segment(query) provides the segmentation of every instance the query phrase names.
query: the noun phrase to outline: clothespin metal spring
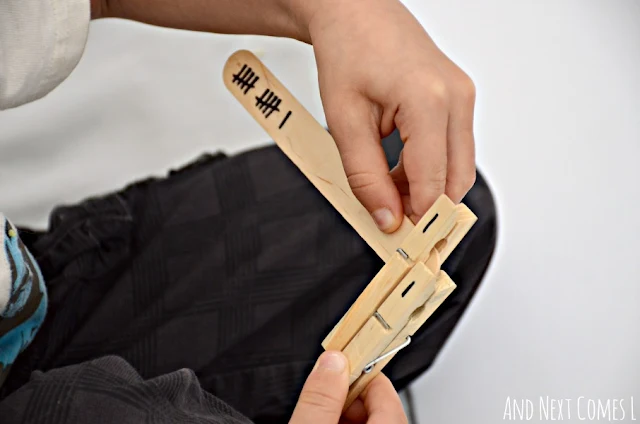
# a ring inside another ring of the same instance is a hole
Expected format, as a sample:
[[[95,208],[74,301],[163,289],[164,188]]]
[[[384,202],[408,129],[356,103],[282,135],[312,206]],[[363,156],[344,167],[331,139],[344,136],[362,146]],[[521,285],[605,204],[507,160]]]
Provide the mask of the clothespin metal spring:
[[[398,248],[396,251],[406,260],[409,260],[409,256],[402,248]]]
[[[388,352],[380,356],[365,366],[363,370],[363,373],[367,374],[371,372],[376,363],[382,361],[388,357],[394,355],[401,350],[406,347],[411,343],[411,337],[407,336],[406,340],[404,343]]]

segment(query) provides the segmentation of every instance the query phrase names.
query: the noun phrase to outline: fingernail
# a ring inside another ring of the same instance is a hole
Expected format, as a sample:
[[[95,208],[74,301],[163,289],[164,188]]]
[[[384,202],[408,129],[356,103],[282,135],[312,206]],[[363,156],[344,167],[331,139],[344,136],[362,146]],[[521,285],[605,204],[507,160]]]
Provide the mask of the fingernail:
[[[372,213],[372,216],[378,228],[384,231],[394,226],[395,220],[394,216],[390,210],[386,208],[382,208],[377,210]]]
[[[317,369],[327,371],[338,374],[342,373],[346,367],[346,362],[345,357],[341,354],[337,352],[324,352],[320,357],[314,369]]]

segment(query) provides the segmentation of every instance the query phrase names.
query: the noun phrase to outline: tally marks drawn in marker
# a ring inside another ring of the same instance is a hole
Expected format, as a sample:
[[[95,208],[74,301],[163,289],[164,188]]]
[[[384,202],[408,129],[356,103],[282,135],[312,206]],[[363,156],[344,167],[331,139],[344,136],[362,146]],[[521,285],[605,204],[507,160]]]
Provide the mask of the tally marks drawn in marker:
[[[280,109],[277,107],[281,104],[281,99],[273,92],[267,88],[260,97],[256,96],[256,106],[265,116],[267,119],[274,111],[279,113]]]
[[[244,64],[239,72],[233,75],[233,83],[237,84],[241,89],[245,95],[252,89],[255,88],[255,85],[259,78],[254,72],[251,67]]]
[[[282,129],[287,121],[290,117],[292,114],[292,112],[290,111],[288,111],[285,117],[282,121],[279,126],[279,129]]]

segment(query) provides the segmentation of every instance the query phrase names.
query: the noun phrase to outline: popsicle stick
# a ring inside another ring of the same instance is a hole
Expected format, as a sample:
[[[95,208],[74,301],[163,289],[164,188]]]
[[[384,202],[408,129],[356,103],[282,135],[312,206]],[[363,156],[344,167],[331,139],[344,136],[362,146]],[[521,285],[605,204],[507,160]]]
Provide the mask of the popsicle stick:
[[[233,54],[226,62],[223,73],[224,81],[227,88],[272,138],[279,147],[380,257],[386,262],[413,228],[411,221],[405,216],[399,229],[392,234],[386,234],[379,230],[370,215],[351,191],[335,142],[332,137],[294,97],[254,54],[244,49]]]
[[[440,271],[435,286],[435,291],[425,304],[423,309],[419,310],[419,313],[412,316],[409,322],[397,336],[393,340],[380,356],[392,351],[403,344],[406,340],[407,336],[413,336],[418,329],[419,329],[455,289],[456,285],[444,271]],[[351,384],[346,402],[344,408],[345,411],[368,385],[396,355],[393,353],[376,364],[369,373],[363,373]]]
[[[343,350],[349,359],[352,369],[348,406],[393,357],[392,355],[377,363],[370,374],[361,374],[363,365],[399,346],[423,324],[454,289],[455,285],[446,274],[440,270],[440,266],[478,219],[465,205],[454,205],[445,195],[441,196],[415,227],[406,216],[400,228],[391,235],[379,231],[372,218],[351,192],[334,139],[270,72],[257,57],[248,51],[238,51],[231,56],[225,66],[223,76],[228,89],[273,139],[278,146],[381,258],[387,263],[322,343],[326,350]],[[413,283],[415,289],[407,299],[397,299],[398,290],[406,291],[406,279],[414,275],[419,276]],[[387,316],[394,325],[381,329],[381,318]],[[422,280],[425,275],[430,276],[428,284]]]

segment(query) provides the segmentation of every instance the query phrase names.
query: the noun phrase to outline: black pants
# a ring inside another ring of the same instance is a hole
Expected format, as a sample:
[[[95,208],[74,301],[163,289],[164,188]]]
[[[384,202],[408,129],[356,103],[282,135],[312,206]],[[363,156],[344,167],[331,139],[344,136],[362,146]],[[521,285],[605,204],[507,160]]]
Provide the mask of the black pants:
[[[265,147],[232,157],[208,156],[161,179],[141,181],[118,192],[54,210],[48,233],[22,232],[23,238],[41,265],[51,298],[49,315],[31,347],[20,356],[1,391],[0,422],[92,423],[247,422],[236,410],[255,422],[286,422],[305,379],[321,350],[321,341],[384,264],[276,147]],[[443,267],[459,286],[415,336],[410,347],[399,354],[384,370],[400,390],[429,367],[468,304],[490,261],[496,238],[495,211],[491,193],[480,175],[464,201],[480,219]]]

